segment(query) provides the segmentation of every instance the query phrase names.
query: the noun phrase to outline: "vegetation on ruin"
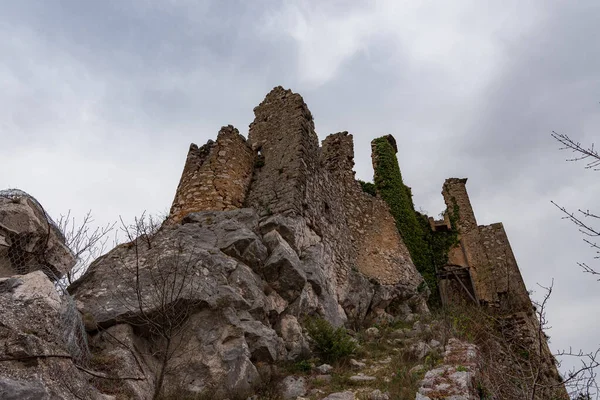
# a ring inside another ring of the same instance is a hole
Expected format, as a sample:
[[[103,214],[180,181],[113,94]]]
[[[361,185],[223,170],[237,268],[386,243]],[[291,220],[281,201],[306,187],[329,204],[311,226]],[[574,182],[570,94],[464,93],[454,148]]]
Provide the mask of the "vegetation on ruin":
[[[360,184],[363,191],[364,192],[372,196],[376,196],[376,189],[375,184],[371,182],[367,182],[360,180],[358,180],[359,184]]]
[[[390,208],[390,211],[396,222],[396,226],[406,245],[418,271],[420,272],[431,291],[430,304],[435,306],[440,304],[436,273],[438,267],[445,265],[448,260],[448,250],[457,243],[458,233],[455,222],[458,216],[458,210],[455,206],[449,216],[453,230],[446,232],[433,232],[430,227],[427,216],[416,211],[413,203],[411,189],[404,184],[394,149],[391,143],[384,136],[374,140],[374,149],[376,160],[375,181],[374,185],[377,191]]]

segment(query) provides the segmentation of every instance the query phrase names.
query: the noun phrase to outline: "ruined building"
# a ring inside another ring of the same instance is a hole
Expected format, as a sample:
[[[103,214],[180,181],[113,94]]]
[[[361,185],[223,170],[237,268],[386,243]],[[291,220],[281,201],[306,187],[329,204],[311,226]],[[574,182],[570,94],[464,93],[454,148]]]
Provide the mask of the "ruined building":
[[[395,139],[390,135],[374,140],[372,150],[376,192],[368,195],[355,178],[353,140],[350,134],[342,132],[329,135],[319,144],[311,113],[300,95],[276,86],[254,110],[255,120],[251,123],[247,140],[232,126],[222,127],[215,142],[211,141],[201,147],[191,145],[167,223],[171,225],[181,223],[191,213],[205,211],[221,211],[249,208],[256,210],[261,218],[267,220],[262,229],[266,232],[282,218],[300,218],[316,236],[301,239],[322,241],[327,257],[327,268],[335,282],[336,294],[350,319],[360,314],[366,305],[356,305],[356,298],[348,302],[357,287],[353,270],[382,285],[393,285],[422,290],[423,282],[416,269],[430,262],[420,251],[428,247],[420,220],[421,216],[415,212],[410,189],[403,184],[395,155],[397,148]],[[502,319],[506,328],[529,344],[541,330],[502,223],[478,226],[466,189],[466,179],[449,178],[444,184],[442,192],[447,208],[442,221],[425,220],[426,229],[434,232],[455,232],[457,241],[446,250],[444,265],[433,265],[436,284],[431,286],[444,305],[476,304],[485,307]],[[560,380],[545,339],[536,352],[547,361],[544,373],[550,383]],[[298,252],[301,259],[309,259],[315,255],[298,247],[293,249]],[[293,233],[280,229],[279,233],[285,238]],[[394,198],[395,189],[402,199]]]
[[[330,135],[319,145],[312,116],[301,96],[281,87],[275,87],[255,110],[255,120],[250,126],[248,141],[232,126],[223,127],[219,133],[216,142],[210,141],[202,147],[191,145],[167,223],[179,223],[188,213],[209,210],[219,211],[245,207],[255,208],[261,215],[303,216],[310,227],[321,236],[334,253],[335,274],[341,287],[348,287],[348,271],[353,268],[383,284],[394,284],[401,281],[418,285],[409,253],[400,237],[385,201],[364,193],[355,177],[353,138],[347,131]]]
[[[533,307],[502,223],[496,223],[489,225],[478,225],[466,189],[467,179],[450,178],[445,181],[442,193],[447,206],[444,221],[435,221],[430,217],[432,230],[457,229],[459,244],[451,248],[448,255],[448,263],[440,269],[440,295],[444,303],[457,303],[460,299],[499,308],[506,311],[530,311]],[[455,227],[450,226],[450,215],[457,222]]]
[[[191,145],[168,218],[156,231],[139,222],[125,229],[129,240],[96,259],[82,276],[58,294],[54,288],[77,260],[44,212],[23,193],[0,194],[0,360],[0,398],[80,399],[263,398],[257,390],[288,399],[309,394],[310,385],[320,385],[310,398],[356,398],[477,399],[567,399],[566,393],[501,223],[479,227],[465,189],[466,179],[447,179],[442,190],[447,207],[441,222],[416,212],[410,188],[404,184],[396,155],[398,147],[391,134],[372,140],[373,184],[355,180],[353,138],[348,132],[334,133],[319,143],[311,113],[300,95],[276,86],[255,109],[247,140],[232,125],[221,128],[216,139],[201,146]],[[306,359],[327,361],[327,350],[339,357],[352,355],[355,339],[367,353],[358,375],[338,380],[348,372],[326,364],[307,370]],[[348,391],[336,393],[340,382],[348,382]],[[319,348],[318,338],[335,335]],[[437,316],[428,307],[445,306]],[[346,331],[341,326],[353,329],[354,338]],[[296,377],[297,366],[306,372]]]

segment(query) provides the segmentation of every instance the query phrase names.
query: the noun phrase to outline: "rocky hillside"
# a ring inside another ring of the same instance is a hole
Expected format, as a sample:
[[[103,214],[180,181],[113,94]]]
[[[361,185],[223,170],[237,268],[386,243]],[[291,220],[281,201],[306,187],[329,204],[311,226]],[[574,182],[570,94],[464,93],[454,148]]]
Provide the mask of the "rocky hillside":
[[[495,226],[493,235],[476,224],[462,180],[448,191],[446,221],[435,221],[415,212],[410,189],[404,184],[397,164],[395,139],[388,135],[373,141],[374,185],[354,179],[352,136],[345,132],[330,135],[319,145],[311,114],[301,96],[277,86],[256,109],[247,140],[232,125],[221,128],[216,141],[191,146],[170,213],[163,224],[155,225],[138,218],[132,226],[124,226],[125,241],[93,262],[82,277],[67,288],[63,277],[78,260],[65,244],[65,238],[35,199],[19,191],[0,197],[0,362],[0,399],[371,399],[563,399],[567,397],[528,298],[523,296],[524,285],[515,285],[520,292],[508,293],[487,274],[498,248],[506,248],[504,228]],[[510,263],[512,283],[521,279],[514,257],[504,256]]]

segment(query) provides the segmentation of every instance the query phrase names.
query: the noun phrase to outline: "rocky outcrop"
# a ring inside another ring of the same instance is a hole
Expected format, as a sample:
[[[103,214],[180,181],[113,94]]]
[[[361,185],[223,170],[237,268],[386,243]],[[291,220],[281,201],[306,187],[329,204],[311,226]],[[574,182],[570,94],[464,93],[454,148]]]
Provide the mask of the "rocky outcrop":
[[[186,374],[167,369],[167,381],[190,392],[216,390],[222,394],[249,390],[260,380],[256,363],[296,359],[310,350],[300,322],[308,315],[319,315],[339,325],[348,322],[360,323],[387,312],[389,307],[401,302],[414,312],[423,305],[424,300],[416,290],[402,285],[389,286],[372,283],[358,272],[353,272],[351,283],[355,289],[345,298],[340,298],[327,262],[329,256],[318,235],[299,218],[282,218],[275,216],[260,219],[253,208],[219,212],[208,211],[189,214],[180,225],[166,225],[154,237],[123,244],[94,262],[86,274],[69,289],[77,302],[92,336],[93,351],[105,356],[109,355],[123,365],[135,365],[139,375],[159,370],[160,354],[152,348],[159,346],[165,336],[150,326],[166,319],[185,317],[185,328],[175,332],[172,339],[178,344],[169,363]],[[109,340],[107,333],[123,329],[120,341]],[[119,342],[135,344],[136,357]],[[141,391],[138,386],[138,399],[148,395],[149,386]],[[176,294],[165,286],[165,281],[178,287]]]
[[[5,399],[57,400],[62,399],[101,399],[105,398],[88,383],[87,376],[75,366],[76,362],[82,363],[85,356],[85,333],[78,325],[79,317],[75,309],[70,309],[68,304],[59,296],[52,283],[42,271],[36,271],[25,275],[20,275],[0,279],[0,370],[0,398]],[[82,348],[78,348],[78,343],[82,344]]]
[[[6,277],[17,274],[25,274],[32,271],[41,270],[54,279],[60,278],[74,266],[75,258],[71,251],[65,246],[64,237],[56,227],[49,219],[39,203],[26,193],[14,190],[10,192],[10,196],[0,194],[0,277]]]
[[[452,338],[448,343],[445,350],[443,364],[427,372],[416,395],[416,400],[448,399],[457,400],[476,400],[480,398],[476,385],[476,379],[477,375],[480,371],[480,366],[481,360],[477,346]]]

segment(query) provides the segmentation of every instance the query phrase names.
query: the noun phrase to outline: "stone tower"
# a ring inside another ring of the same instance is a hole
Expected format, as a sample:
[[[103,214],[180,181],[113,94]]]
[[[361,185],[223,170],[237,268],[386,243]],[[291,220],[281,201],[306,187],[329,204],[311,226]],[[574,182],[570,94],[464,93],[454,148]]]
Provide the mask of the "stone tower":
[[[170,212],[168,223],[179,223],[184,216],[192,212],[211,210],[219,211],[240,208],[243,204],[251,180],[254,162],[254,154],[243,136],[233,126],[229,125],[221,128],[218,134],[216,142],[210,140],[200,148],[196,144],[191,144],[182,174]]]

